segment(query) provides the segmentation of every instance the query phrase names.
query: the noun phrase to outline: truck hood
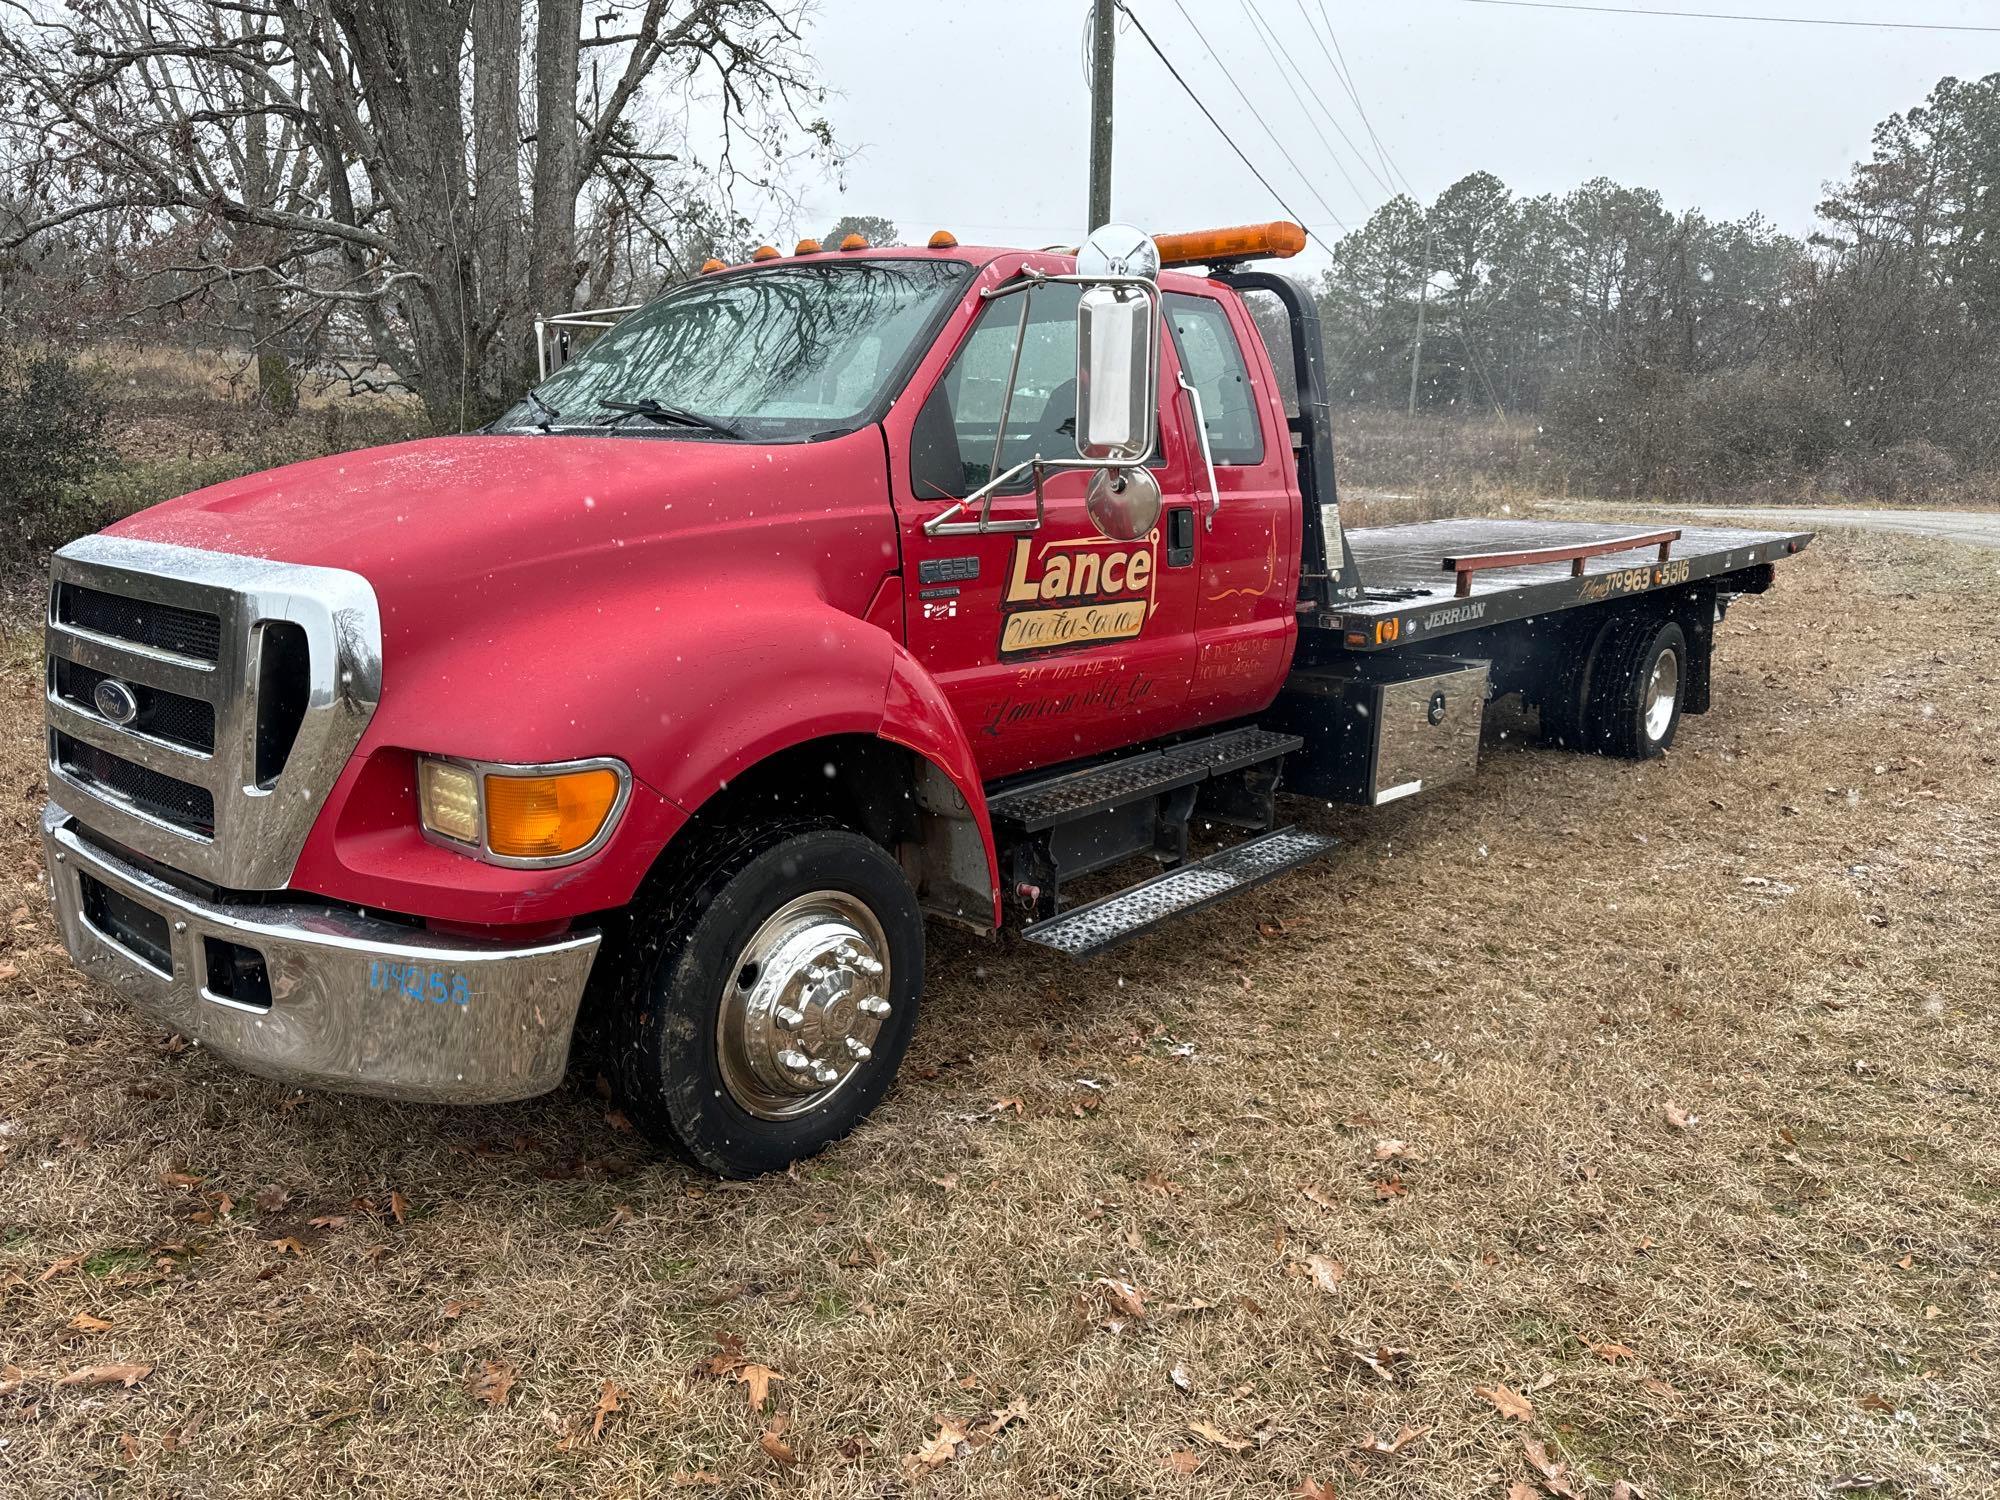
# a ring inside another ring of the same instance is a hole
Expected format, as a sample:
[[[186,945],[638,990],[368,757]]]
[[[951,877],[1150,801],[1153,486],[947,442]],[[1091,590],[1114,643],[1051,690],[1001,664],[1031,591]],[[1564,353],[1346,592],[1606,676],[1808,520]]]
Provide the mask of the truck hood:
[[[108,528],[117,535],[276,560],[350,569],[368,578],[389,614],[406,594],[491,590],[531,579],[544,585],[602,565],[606,553],[624,554],[626,567],[669,543],[684,563],[718,547],[740,548],[748,531],[765,559],[806,535],[855,528],[893,544],[880,437],[872,427],[841,439],[774,446],[700,439],[473,435],[422,440],[293,464],[202,489],[143,511]]]

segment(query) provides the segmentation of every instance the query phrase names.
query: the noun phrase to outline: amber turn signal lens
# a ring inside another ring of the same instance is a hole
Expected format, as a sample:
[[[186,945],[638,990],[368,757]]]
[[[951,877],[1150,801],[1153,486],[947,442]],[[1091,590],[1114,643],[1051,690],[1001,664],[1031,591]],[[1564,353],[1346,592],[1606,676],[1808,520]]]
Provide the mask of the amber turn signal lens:
[[[493,854],[509,858],[552,858],[574,853],[588,846],[602,830],[617,802],[621,779],[613,769],[597,768],[532,777],[487,774],[484,779],[487,844]]]

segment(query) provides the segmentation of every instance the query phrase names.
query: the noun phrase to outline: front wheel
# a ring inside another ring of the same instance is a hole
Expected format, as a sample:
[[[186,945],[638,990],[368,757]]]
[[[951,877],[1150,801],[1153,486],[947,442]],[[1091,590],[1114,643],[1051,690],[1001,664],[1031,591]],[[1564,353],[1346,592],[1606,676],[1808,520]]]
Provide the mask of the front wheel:
[[[921,914],[901,869],[881,846],[846,829],[795,825],[764,830],[687,870],[674,893],[634,916],[639,968],[612,1021],[618,1073],[634,1121],[649,1135],[705,1169],[733,1178],[773,1171],[817,1152],[849,1131],[881,1100],[909,1043],[921,990],[924,950]]]

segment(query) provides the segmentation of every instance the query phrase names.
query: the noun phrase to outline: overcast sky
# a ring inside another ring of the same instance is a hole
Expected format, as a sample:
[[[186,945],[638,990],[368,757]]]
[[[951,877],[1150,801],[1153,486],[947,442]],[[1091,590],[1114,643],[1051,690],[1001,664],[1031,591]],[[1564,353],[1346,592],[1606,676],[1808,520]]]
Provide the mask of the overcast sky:
[[[1333,121],[1366,148],[1366,133],[1322,54],[1322,6],[1388,156],[1426,201],[1464,173],[1485,168],[1520,193],[1559,192],[1597,175],[1661,190],[1669,204],[1730,218],[1758,210],[1791,233],[1808,231],[1822,185],[1866,152],[1875,122],[1919,102],[1941,76],[1977,77],[2000,68],[2000,34],[1893,31],[1527,9],[1445,0],[1252,0],[1332,120],[1298,104],[1240,0],[1180,0],[1215,52],[1212,59],[1173,0],[1128,0],[1157,42],[1286,201],[1329,244],[1388,196],[1342,142]],[[1088,107],[1083,40],[1089,0],[824,0],[811,44],[828,82],[841,94],[829,106],[840,139],[855,149],[846,192],[812,191],[799,232],[820,232],[842,212],[885,214],[912,240],[944,225],[968,242],[1044,243],[1077,239],[1087,207]],[[1118,39],[1113,215],[1156,232],[1277,217],[1284,212],[1201,116],[1126,22]],[[2000,0],[1605,0],[1609,3],[1816,17],[2000,26]],[[1226,66],[1297,163],[1290,166],[1222,72]]]

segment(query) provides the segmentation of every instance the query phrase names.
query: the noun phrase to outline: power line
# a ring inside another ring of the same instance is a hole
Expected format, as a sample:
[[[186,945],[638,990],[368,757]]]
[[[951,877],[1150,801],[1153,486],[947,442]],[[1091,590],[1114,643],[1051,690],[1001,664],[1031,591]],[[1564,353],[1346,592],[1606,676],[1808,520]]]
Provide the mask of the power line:
[[[1305,98],[1286,70],[1289,64],[1266,33],[1269,23],[1256,9],[1251,0],[1242,0],[1245,12],[1279,75],[1305,115],[1308,123],[1326,151],[1328,156],[1357,198],[1366,206],[1369,198],[1355,181],[1322,130],[1312,118]],[[1365,156],[1342,131],[1342,137],[1364,168],[1372,173]],[[1329,122],[1340,132],[1340,126],[1328,115]]]
[[[2000,26],[1802,17],[1657,9],[1572,3],[1562,0],[1462,0],[1466,3],[1522,8],[1606,14],[1808,25],[1865,29],[1976,33],[2000,33]]]
[[[1376,130],[1360,98],[1351,67],[1347,64],[1323,0],[1315,0],[1335,57],[1335,70],[1384,166],[1401,184],[1414,200],[1418,195]],[[1306,20],[1308,29],[1318,42],[1318,33],[1313,30],[1310,17],[1306,15],[1303,0],[1297,0],[1301,14]]]
[[[1211,45],[1181,0],[1172,1],[1196,36],[1200,44],[1250,113],[1328,216],[1346,232],[1347,228],[1319,191],[1313,179],[1307,174],[1260,112]]]
[[[1331,250],[1322,237],[1306,224],[1303,216],[1293,209],[1224,128],[1213,113],[1193,90],[1124,0],[1118,0],[1118,7],[1131,21],[1136,31],[1179,86],[1256,179],[1292,220],[1300,223],[1320,246],[1330,254]],[[1345,233],[1347,227],[1329,210],[1334,223]]]

